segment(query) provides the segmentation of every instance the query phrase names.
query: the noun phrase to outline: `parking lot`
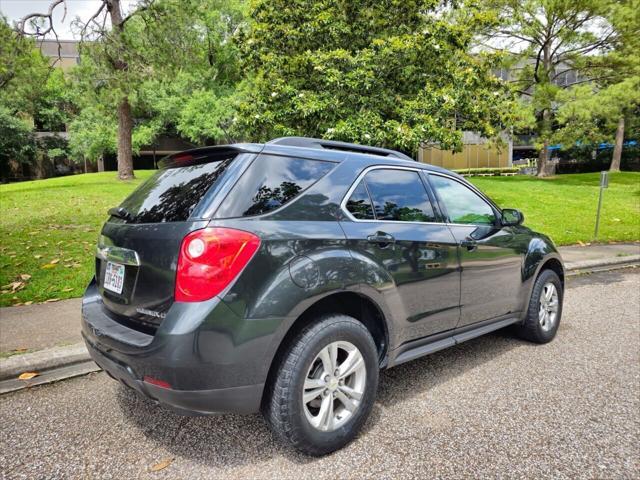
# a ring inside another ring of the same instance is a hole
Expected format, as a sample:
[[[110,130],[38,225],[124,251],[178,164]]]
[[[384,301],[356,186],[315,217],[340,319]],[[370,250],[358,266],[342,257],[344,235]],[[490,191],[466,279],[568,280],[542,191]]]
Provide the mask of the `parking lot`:
[[[283,479],[322,478],[638,478],[640,471],[640,277],[636,270],[629,269],[570,278],[562,324],[555,342],[541,346],[522,342],[504,330],[382,373],[374,412],[360,437],[345,449],[323,458],[305,458],[275,441],[260,416],[181,417],[154,406],[100,373],[0,396],[0,478],[274,478]],[[165,461],[166,467],[153,473],[152,466]]]

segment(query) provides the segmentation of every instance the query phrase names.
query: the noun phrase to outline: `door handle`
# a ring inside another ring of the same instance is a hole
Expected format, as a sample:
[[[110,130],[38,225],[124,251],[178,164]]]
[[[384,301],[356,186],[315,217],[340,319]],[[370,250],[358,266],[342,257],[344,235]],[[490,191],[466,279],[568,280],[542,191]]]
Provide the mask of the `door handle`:
[[[390,234],[383,232],[376,232],[375,234],[367,236],[368,242],[372,243],[376,243],[381,246],[385,246],[395,242],[395,238]]]
[[[467,249],[469,251],[475,251],[477,248],[477,243],[475,240],[471,239],[467,239],[463,240],[460,242],[460,246]]]

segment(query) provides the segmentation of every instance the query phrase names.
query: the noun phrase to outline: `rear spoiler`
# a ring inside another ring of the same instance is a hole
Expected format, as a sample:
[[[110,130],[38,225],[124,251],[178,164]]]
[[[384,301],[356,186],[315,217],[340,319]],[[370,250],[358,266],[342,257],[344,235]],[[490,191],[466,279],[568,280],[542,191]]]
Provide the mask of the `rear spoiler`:
[[[197,165],[218,161],[234,157],[240,153],[259,153],[264,146],[255,144],[232,144],[198,148],[184,151],[172,154],[165,157],[158,162],[159,168],[164,169]]]

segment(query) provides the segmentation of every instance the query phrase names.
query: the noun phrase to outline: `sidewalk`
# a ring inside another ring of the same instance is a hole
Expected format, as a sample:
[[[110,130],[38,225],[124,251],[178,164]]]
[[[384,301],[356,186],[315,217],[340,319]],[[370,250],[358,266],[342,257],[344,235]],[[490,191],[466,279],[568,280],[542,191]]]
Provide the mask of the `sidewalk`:
[[[15,378],[16,372],[55,368],[73,363],[89,360],[80,335],[80,317],[81,299],[73,299],[52,303],[46,303],[27,306],[0,308],[0,381],[9,378]],[[640,242],[619,244],[559,247],[567,271],[581,271],[624,263],[640,263]]]

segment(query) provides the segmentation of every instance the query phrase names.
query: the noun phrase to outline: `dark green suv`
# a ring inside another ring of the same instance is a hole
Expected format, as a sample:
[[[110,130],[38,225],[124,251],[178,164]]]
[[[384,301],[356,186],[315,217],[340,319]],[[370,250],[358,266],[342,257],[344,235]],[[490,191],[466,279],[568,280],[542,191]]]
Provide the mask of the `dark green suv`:
[[[82,302],[83,334],[92,357],[111,376],[158,403],[188,414],[261,411],[276,433],[302,451],[317,456],[338,449],[354,438],[368,417],[375,399],[379,371],[510,325],[525,339],[544,344],[554,338],[561,318],[564,280],[563,263],[550,239],[521,225],[523,217],[517,210],[501,209],[456,173],[419,163],[395,151],[316,139],[288,137],[261,144],[240,144],[192,150],[166,158],[157,172],[111,213],[101,232],[96,254],[96,272]]]

